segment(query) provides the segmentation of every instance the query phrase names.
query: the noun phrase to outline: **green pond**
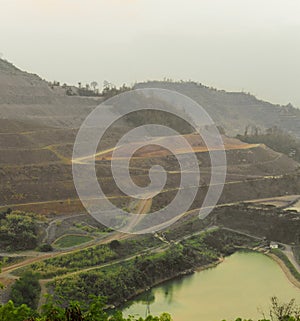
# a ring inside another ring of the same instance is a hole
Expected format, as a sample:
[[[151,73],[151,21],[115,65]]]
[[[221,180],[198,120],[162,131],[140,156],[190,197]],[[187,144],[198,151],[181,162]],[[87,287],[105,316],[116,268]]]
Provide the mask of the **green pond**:
[[[229,321],[238,317],[257,318],[262,317],[261,311],[267,312],[270,306],[270,297],[276,296],[283,301],[287,301],[294,298],[300,303],[300,289],[294,286],[288,279],[277,263],[268,257],[262,254],[253,252],[238,252],[224,260],[224,262],[213,268],[198,272],[180,279],[172,280],[154,288],[148,292],[138,297],[127,305],[123,311],[126,316],[137,314],[144,317],[148,308],[153,315],[158,315],[164,312],[170,313],[175,321],[220,321],[226,319]]]

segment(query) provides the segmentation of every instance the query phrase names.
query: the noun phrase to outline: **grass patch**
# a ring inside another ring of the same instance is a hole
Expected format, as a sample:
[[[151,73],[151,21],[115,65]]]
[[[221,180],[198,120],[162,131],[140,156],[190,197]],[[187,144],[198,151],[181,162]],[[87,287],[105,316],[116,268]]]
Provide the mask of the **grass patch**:
[[[71,247],[85,243],[90,241],[94,239],[93,238],[89,236],[81,235],[65,235],[58,239],[52,244],[55,246],[61,248],[66,248]]]
[[[299,281],[300,281],[300,274],[296,269],[293,264],[292,264],[288,258],[281,250],[277,249],[272,249],[271,252],[272,253],[274,254],[283,261],[286,266],[290,271],[295,278]]]
[[[296,259],[299,265],[300,263],[300,245],[295,246],[293,248],[293,252]]]

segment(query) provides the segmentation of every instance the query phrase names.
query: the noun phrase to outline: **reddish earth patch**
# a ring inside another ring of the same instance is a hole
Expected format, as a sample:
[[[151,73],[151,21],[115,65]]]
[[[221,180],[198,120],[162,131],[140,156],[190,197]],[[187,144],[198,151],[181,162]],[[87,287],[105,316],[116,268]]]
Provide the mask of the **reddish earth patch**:
[[[7,287],[14,283],[15,281],[14,279],[10,278],[0,278],[0,284],[1,284],[5,287]]]
[[[192,149],[196,153],[203,152],[207,152],[208,148],[203,140],[199,135],[195,134],[189,134],[187,135],[177,136],[159,137],[148,142],[147,141],[147,145],[137,150],[134,154],[135,159],[136,158],[163,157],[169,156],[173,154],[171,153],[180,154],[188,153],[191,151],[186,149],[182,149],[179,138],[183,137],[188,142]],[[258,144],[248,144],[234,138],[229,138],[223,135],[223,139],[225,150],[248,149],[253,148],[258,146]],[[135,144],[136,143],[132,143],[132,144],[121,146],[118,151],[121,156],[125,158],[130,157],[130,151]],[[96,159],[99,160],[110,160],[112,157],[113,151],[110,150],[106,152],[100,152]],[[216,140],[214,147],[212,145],[211,149],[217,150],[222,148]],[[166,144],[172,146],[172,151],[166,149],[160,146],[162,144]]]

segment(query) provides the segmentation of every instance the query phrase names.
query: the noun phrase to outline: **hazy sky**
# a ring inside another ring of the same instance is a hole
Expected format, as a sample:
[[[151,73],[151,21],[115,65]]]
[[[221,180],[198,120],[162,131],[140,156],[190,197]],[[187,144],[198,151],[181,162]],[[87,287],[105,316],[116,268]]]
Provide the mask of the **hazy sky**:
[[[294,0],[0,0],[0,51],[4,57],[21,68],[38,74],[47,79],[70,83],[97,81],[102,86],[103,81],[107,80],[118,85],[141,80],[170,78],[177,79],[192,79],[221,89],[250,92],[265,100],[285,104],[290,102],[300,108],[300,0]]]

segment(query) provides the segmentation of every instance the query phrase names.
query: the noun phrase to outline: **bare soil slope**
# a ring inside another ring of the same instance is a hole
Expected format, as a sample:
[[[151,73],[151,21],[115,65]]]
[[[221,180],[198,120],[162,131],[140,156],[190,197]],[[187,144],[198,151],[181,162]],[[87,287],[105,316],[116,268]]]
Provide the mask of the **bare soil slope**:
[[[72,127],[77,127],[92,108],[99,104],[99,99],[66,96],[64,93],[50,87],[48,83],[40,78],[39,76],[21,71],[10,63],[0,59],[0,119],[26,120],[32,122],[49,126]]]
[[[51,88],[48,83],[37,76],[21,71],[6,61],[0,59],[0,207],[18,207],[23,206],[28,210],[33,209],[42,213],[57,212],[81,212],[82,207],[77,199],[72,177],[72,148],[79,126],[88,113],[99,103],[99,99],[75,97],[71,97]],[[299,164],[284,155],[275,152],[262,145],[251,145],[243,143],[238,140],[224,136],[224,143],[227,151],[228,171],[226,189],[221,201],[225,203],[257,197],[261,194],[265,197],[278,196],[285,192],[286,181],[281,185],[270,181],[270,176],[296,173]],[[176,157],[154,143],[140,150],[130,164],[130,171],[134,181],[142,186],[149,184],[149,168],[156,164],[163,166],[168,171],[168,180],[164,193],[153,201],[153,207],[159,207],[174,196],[180,180],[180,171]],[[229,119],[238,108],[245,110],[252,104],[253,112],[266,107],[264,113],[270,113],[270,120],[277,112],[273,105],[256,101],[246,95],[237,95],[214,91],[194,85],[185,85],[165,84],[166,87],[180,90],[194,98],[201,97],[203,104],[207,102],[211,112],[215,113],[216,119]],[[100,154],[98,155],[96,168],[100,183],[106,193],[122,206],[126,206],[130,200],[124,197],[112,179],[110,164],[111,152],[107,151],[118,136],[134,125],[124,122],[114,128],[101,144]],[[210,161],[206,146],[196,135],[190,133],[185,136],[190,143],[198,158],[201,172],[201,186],[205,190],[210,178]],[[168,141],[175,147],[175,153],[186,153],[177,146],[177,136],[156,139]],[[125,157],[127,148],[125,145],[122,149]],[[195,207],[201,203],[200,197]],[[294,189],[298,188],[298,184],[294,184]],[[224,110],[220,112],[222,103]]]

